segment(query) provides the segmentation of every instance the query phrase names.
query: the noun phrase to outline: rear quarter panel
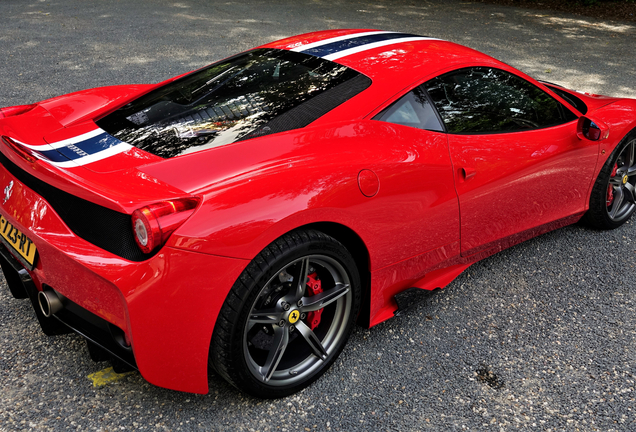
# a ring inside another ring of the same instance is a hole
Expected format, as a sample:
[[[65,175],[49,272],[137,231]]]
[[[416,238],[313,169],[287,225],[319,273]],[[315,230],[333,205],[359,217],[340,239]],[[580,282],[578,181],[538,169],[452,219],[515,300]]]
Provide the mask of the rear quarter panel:
[[[316,222],[334,222],[347,226],[357,233],[369,250],[372,271],[457,241],[459,237],[458,207],[445,135],[376,121],[360,121],[306,129],[242,142],[190,156],[175,158],[170,165],[145,167],[144,171],[180,188],[204,197],[204,203],[170,241],[172,246],[217,255],[248,259],[252,258],[277,237],[298,227]],[[358,185],[358,173],[364,169],[373,171],[379,177],[379,190],[373,198],[363,195]],[[201,177],[212,178],[210,187],[199,184]]]

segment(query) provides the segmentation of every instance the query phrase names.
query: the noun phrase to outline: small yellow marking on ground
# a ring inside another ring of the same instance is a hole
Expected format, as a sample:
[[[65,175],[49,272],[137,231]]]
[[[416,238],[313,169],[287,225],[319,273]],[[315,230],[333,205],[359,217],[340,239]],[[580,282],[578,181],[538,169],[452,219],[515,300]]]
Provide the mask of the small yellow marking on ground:
[[[93,387],[102,387],[109,384],[116,382],[134,373],[135,372],[126,372],[121,374],[114,372],[113,368],[109,367],[100,371],[90,374],[87,377],[93,381]]]

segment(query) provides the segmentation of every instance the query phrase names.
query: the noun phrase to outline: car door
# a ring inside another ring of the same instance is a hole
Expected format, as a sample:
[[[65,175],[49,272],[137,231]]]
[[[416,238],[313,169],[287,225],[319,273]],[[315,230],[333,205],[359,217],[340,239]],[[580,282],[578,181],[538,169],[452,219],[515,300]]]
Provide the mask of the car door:
[[[456,70],[428,81],[425,86],[444,123],[447,133],[461,213],[461,249],[464,256],[501,249],[537,234],[571,215],[579,214],[584,210],[598,154],[598,144],[578,139],[576,135],[577,116],[561,103],[538,87],[512,73],[491,67],[473,67]]]
[[[401,262],[408,263],[408,277],[416,279],[441,262],[459,254],[459,205],[453,183],[453,171],[448,150],[447,138],[440,119],[422,88],[417,87],[404,95],[374,117],[382,128],[383,149],[373,153],[386,164],[384,172],[379,172],[382,192],[378,198],[378,205],[372,209],[375,215],[368,215],[369,220],[381,219],[387,222],[384,232],[392,234],[377,237],[386,238],[387,244],[381,245],[384,251],[397,250],[391,254],[392,263]]]

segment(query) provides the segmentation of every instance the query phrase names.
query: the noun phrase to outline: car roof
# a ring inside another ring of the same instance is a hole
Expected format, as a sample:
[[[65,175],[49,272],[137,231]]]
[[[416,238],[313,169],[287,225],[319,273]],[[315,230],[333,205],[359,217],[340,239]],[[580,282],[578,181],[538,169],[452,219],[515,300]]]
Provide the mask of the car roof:
[[[467,47],[451,42],[435,38],[404,33],[365,29],[344,29],[308,33],[276,41],[262,46],[262,48],[274,48],[302,52],[318,56],[338,63],[351,68],[368,76],[377,84],[400,87],[447,69],[454,69],[463,65],[480,64],[502,67],[504,64],[489,56]]]

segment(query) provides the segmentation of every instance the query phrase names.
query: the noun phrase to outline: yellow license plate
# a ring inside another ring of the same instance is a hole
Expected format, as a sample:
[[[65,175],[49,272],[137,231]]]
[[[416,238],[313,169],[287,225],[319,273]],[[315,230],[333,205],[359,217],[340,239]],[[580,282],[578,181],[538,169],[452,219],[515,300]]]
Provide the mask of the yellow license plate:
[[[0,234],[4,243],[6,244],[24,260],[29,270],[32,270],[35,264],[36,254],[37,252],[35,244],[24,234],[9,222],[5,219],[4,215],[0,215]]]

